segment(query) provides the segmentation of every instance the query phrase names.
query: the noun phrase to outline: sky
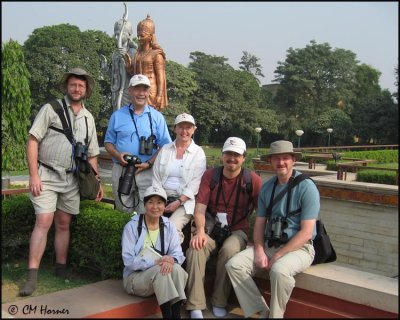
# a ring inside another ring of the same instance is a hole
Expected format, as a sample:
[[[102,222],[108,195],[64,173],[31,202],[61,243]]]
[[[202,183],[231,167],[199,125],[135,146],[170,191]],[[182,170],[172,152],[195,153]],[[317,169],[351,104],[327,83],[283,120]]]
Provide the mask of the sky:
[[[337,48],[349,50],[356,54],[356,59],[376,69],[381,72],[380,83],[382,89],[387,89],[391,92],[397,91],[394,71],[398,61],[398,1],[360,2],[215,2],[163,2],[127,2],[128,10],[128,20],[132,23],[135,33],[137,24],[149,14],[155,24],[157,41],[164,50],[168,59],[187,66],[190,61],[190,52],[199,51],[209,55],[224,56],[232,67],[237,70],[244,50],[256,56],[265,77],[260,79],[262,84],[270,84],[275,77],[274,72],[278,65],[278,61],[284,62],[289,48],[298,49],[305,48],[313,39],[319,44],[328,43],[333,49]],[[2,42],[12,39],[17,41],[22,45],[36,28],[66,23],[77,26],[81,31],[92,30],[101,30],[112,36],[115,22],[123,17],[124,9],[123,2],[14,2],[2,1]]]

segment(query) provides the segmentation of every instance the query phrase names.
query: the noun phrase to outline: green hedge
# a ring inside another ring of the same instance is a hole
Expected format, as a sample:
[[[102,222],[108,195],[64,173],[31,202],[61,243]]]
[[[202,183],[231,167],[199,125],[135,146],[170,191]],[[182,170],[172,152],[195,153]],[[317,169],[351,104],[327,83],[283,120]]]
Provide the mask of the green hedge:
[[[100,275],[102,279],[115,278],[122,278],[123,264],[121,254],[121,237],[124,226],[131,218],[130,214],[114,210],[111,205],[92,201],[82,201],[80,214],[73,218],[71,226],[71,235],[68,260],[69,265],[77,272],[91,272]],[[35,221],[35,217],[33,207],[27,195],[14,195],[2,201],[2,254],[3,260],[11,260],[15,258],[28,258],[30,237]],[[54,257],[54,226],[49,233],[45,255],[47,257]]]
[[[364,169],[366,170],[359,170],[357,174],[357,181],[362,182],[374,183],[383,184],[396,185],[396,179],[397,177],[396,172],[388,171],[374,170],[370,170]]]
[[[370,159],[376,160],[376,163],[371,163],[370,166],[378,166],[382,167],[395,168],[398,163],[398,150],[378,150],[374,151],[357,151],[347,152],[342,155],[342,157],[347,158]],[[396,183],[396,174],[395,172],[376,170],[359,170],[357,174],[357,181],[364,182],[395,185]],[[329,160],[327,163],[327,170],[336,171],[336,162],[333,160]],[[341,160],[338,162],[350,162],[352,161],[346,160]]]
[[[30,237],[35,221],[35,217],[33,207],[28,196],[24,194],[25,195],[17,195],[9,197],[2,201],[2,211],[1,215],[2,223],[2,256],[3,260],[7,261],[13,258],[28,257],[29,243]]]
[[[122,278],[123,264],[121,254],[121,240],[123,229],[126,224],[131,218],[131,214],[115,210],[109,205],[92,201],[83,201],[81,204],[81,212],[77,217],[72,225],[70,252],[70,262],[78,269],[88,269],[100,273],[102,279],[113,278]]]

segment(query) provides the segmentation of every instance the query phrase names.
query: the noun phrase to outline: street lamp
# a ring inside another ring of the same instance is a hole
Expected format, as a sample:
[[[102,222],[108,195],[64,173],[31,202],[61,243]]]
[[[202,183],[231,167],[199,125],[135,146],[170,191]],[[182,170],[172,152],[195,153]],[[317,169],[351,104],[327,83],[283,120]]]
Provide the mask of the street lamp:
[[[333,131],[333,129],[331,128],[327,128],[328,136],[328,148],[330,145],[330,135]]]
[[[304,131],[302,130],[296,130],[295,132],[298,137],[298,148],[300,148],[300,138],[304,133]]]
[[[260,133],[262,130],[262,128],[258,127],[256,127],[255,130],[257,134],[257,155],[259,158],[259,147],[260,137]]]

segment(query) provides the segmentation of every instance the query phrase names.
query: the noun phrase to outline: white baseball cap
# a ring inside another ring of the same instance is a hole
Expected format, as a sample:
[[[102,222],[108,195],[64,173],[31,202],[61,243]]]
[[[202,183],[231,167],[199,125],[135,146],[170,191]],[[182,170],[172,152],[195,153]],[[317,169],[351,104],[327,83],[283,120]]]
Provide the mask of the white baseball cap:
[[[174,125],[176,125],[182,122],[187,122],[192,124],[195,125],[195,121],[192,115],[185,113],[181,113],[183,114],[178,115],[175,120]]]
[[[144,194],[144,202],[148,202],[146,201],[152,196],[157,195],[164,199],[166,203],[167,199],[167,195],[164,189],[162,188],[157,187],[153,186],[151,186],[147,188]]]
[[[246,145],[244,141],[240,138],[236,137],[229,137],[224,143],[222,152],[230,151],[243,155],[246,151]]]
[[[140,85],[145,85],[149,87],[151,86],[150,81],[147,76],[140,74],[136,74],[138,75],[134,75],[130,80],[129,85],[130,88],[131,86],[134,87]]]

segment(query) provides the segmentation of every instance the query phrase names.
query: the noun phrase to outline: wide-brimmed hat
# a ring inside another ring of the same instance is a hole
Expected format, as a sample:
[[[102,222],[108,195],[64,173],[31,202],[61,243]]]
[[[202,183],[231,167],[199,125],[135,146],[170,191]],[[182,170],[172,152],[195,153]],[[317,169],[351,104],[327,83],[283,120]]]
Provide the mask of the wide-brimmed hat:
[[[144,203],[146,203],[149,199],[151,197],[155,195],[157,195],[161,197],[166,203],[167,201],[167,195],[164,189],[162,188],[157,187],[153,186],[151,186],[147,188],[144,194]]]
[[[90,97],[93,91],[95,84],[93,77],[89,75],[86,71],[80,68],[74,68],[67,72],[65,73],[60,81],[60,90],[65,94],[67,91],[67,81],[71,75],[82,76],[86,79],[87,84],[86,93],[86,97]]]
[[[195,121],[192,115],[185,113],[181,113],[183,114],[178,115],[175,120],[174,125],[176,125],[183,122],[187,122],[192,124],[195,125]]]
[[[284,154],[291,154],[295,156],[298,161],[301,157],[301,153],[299,152],[295,152],[293,149],[293,144],[289,141],[281,140],[273,142],[270,146],[269,153],[267,154],[267,158],[269,158],[273,155]]]
[[[242,155],[246,152],[246,145],[244,141],[240,138],[236,137],[229,137],[225,142],[223,146],[222,152],[231,151],[239,154]]]
[[[129,87],[134,87],[140,85],[144,85],[148,87],[152,86],[151,85],[150,81],[147,76],[140,74],[136,74],[138,75],[135,75],[131,78],[129,83]]]

